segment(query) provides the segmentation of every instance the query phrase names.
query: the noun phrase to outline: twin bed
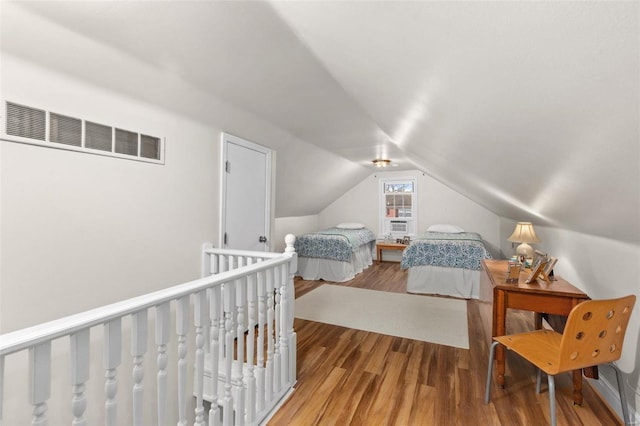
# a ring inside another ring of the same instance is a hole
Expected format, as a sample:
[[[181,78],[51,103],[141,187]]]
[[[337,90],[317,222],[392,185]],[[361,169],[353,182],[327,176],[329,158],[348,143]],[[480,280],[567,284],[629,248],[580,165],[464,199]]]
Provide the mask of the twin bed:
[[[404,250],[401,263],[401,268],[408,269],[407,292],[411,293],[432,294],[470,299],[479,297],[479,288],[481,261],[492,257],[479,234],[471,232],[465,232],[460,228],[449,225],[436,225],[429,228],[430,230],[418,237]]]
[[[457,226],[447,225],[432,225],[427,232],[415,238],[402,254],[401,269],[408,269],[407,280],[407,293],[414,293],[440,295],[468,299],[479,297],[479,288],[481,261],[492,257],[479,234],[465,231]],[[298,254],[298,275],[307,280],[323,280],[337,282],[349,281],[372,264],[376,238],[375,234],[361,224],[350,223],[297,237],[295,247]]]
[[[376,237],[374,233],[361,224],[351,223],[345,223],[332,228],[298,236],[295,242],[295,249],[298,255],[298,275],[307,280],[321,280],[339,282],[349,281],[373,263],[373,258],[372,254],[374,250]]]

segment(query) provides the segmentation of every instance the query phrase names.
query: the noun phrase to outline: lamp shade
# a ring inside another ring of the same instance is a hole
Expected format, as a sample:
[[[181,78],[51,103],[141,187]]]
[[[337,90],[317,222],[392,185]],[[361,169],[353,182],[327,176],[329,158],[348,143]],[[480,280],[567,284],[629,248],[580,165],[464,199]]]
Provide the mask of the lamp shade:
[[[515,229],[512,234],[507,240],[511,242],[530,243],[538,243],[541,241],[537,236],[534,230],[531,222],[518,222]]]
[[[518,256],[522,256],[526,258],[533,258],[533,248],[527,243],[539,243],[540,239],[536,235],[531,222],[518,222],[515,229],[512,234],[508,239],[508,241],[521,243],[516,249],[516,253]]]

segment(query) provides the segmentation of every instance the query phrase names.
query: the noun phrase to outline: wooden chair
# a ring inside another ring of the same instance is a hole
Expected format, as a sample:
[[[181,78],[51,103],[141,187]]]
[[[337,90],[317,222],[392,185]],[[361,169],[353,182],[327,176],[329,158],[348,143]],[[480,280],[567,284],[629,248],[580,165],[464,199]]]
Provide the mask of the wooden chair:
[[[550,403],[551,425],[556,426],[555,391],[554,376],[560,373],[608,363],[615,369],[625,424],[630,424],[623,383],[620,371],[612,362],[620,358],[627,325],[636,299],[635,294],[621,298],[608,300],[590,300],[576,305],[569,314],[563,334],[545,329],[522,333],[494,337],[490,352],[485,395],[485,403],[489,404],[496,345],[500,344],[516,353],[536,366],[538,370],[536,392],[540,394],[541,371],[547,373]]]

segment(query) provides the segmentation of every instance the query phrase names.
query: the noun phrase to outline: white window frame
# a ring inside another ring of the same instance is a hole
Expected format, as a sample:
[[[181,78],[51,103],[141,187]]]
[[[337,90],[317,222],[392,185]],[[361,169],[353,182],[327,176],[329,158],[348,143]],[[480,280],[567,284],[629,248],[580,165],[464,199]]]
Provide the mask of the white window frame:
[[[418,183],[416,178],[412,176],[403,176],[405,177],[380,178],[379,195],[379,224],[380,234],[385,237],[389,235],[393,238],[400,238],[406,236],[414,237],[416,235],[418,222]],[[411,205],[411,217],[404,218],[402,217],[394,217],[390,218],[386,216],[387,211],[385,187],[390,184],[403,184],[412,182],[413,186]],[[406,224],[406,230],[398,231],[397,228],[402,226],[402,224]],[[396,223],[396,230],[392,230],[392,223]]]

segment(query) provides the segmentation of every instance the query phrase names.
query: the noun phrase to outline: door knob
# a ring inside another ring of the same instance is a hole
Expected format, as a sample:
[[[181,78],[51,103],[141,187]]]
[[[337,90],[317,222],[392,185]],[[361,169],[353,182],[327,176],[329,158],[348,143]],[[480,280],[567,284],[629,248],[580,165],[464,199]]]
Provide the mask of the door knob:
[[[267,241],[267,240],[266,236],[260,236],[259,238],[259,242],[264,243],[268,242]]]

